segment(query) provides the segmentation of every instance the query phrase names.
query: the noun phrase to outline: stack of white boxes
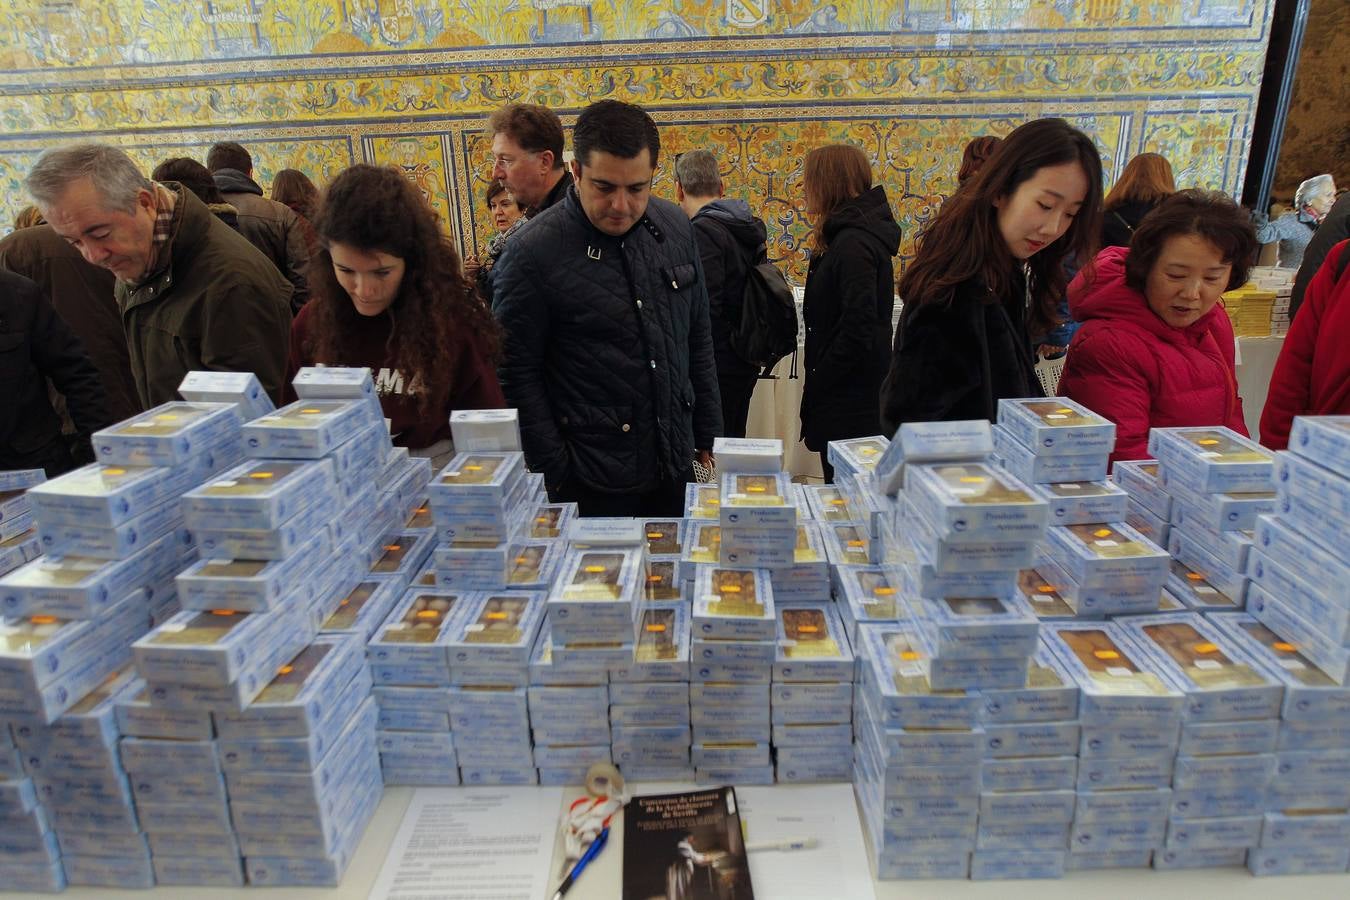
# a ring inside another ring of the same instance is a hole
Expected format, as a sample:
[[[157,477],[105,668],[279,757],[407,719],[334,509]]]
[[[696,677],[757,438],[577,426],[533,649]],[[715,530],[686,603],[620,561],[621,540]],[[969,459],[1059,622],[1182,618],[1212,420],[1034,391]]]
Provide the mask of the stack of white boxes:
[[[92,437],[99,463],[81,468],[29,490],[47,557],[28,571],[37,580],[50,567],[49,577],[61,571],[66,581],[77,579],[91,586],[104,579],[115,594],[128,575],[138,576],[156,622],[161,622],[177,609],[174,575],[197,554],[180,506],[181,495],[238,462],[242,452],[241,419],[233,404],[170,402],[96,434]]]
[[[1159,462],[1158,484],[1172,497],[1167,545],[1174,559],[1168,587],[1187,606],[1200,612],[1231,611],[1245,607],[1248,583],[1247,566],[1252,544],[1252,529],[1258,514],[1273,511],[1275,500],[1272,490],[1273,455],[1253,442],[1225,428],[1172,428],[1152,430],[1148,447]]]
[[[930,683],[931,660],[912,624],[859,624],[856,650],[861,668],[854,709],[854,780],[863,822],[870,839],[874,875],[879,879],[966,878],[970,870],[970,856],[975,844],[981,782],[982,731],[978,728],[979,695],[961,690],[936,691]]]
[[[532,483],[526,476],[523,454],[518,451],[470,451],[458,452],[442,471],[436,474],[428,487],[428,499],[437,528],[438,543],[434,555],[438,586],[461,590],[502,590],[506,587],[515,556],[522,552],[510,542],[534,507],[530,494]]]
[[[506,587],[513,563],[512,532],[526,511],[522,503],[527,486],[522,455],[518,450],[460,451],[427,487],[427,503],[437,530],[431,547],[435,577],[406,572],[413,560],[397,568],[415,585],[400,598],[375,633],[368,650],[379,708],[381,759],[387,784],[454,785],[461,783],[460,763],[452,731],[452,718],[470,726],[491,721],[478,713],[475,703],[486,695],[480,690],[451,689],[450,644],[462,636],[473,591],[500,591]],[[498,716],[511,715],[513,722],[526,715],[524,689],[519,687],[504,697]],[[426,541],[426,531],[404,533],[412,541]]]
[[[25,770],[7,724],[0,723],[0,829],[0,881],[10,890],[55,893],[66,888],[66,879],[48,814],[39,803],[34,783]]]
[[[978,828],[976,838],[975,877],[1006,877],[1043,872],[1055,875],[1068,842],[1076,800],[1080,732],[1078,720],[1079,690],[1075,681],[1042,642],[1037,648],[1025,686],[1014,689],[981,691],[979,720],[984,736]],[[1008,863],[1008,853],[1047,854],[1027,859],[1028,872]]]
[[[691,760],[700,783],[773,784],[774,777],[770,748],[772,736],[771,711],[771,682],[776,653],[776,612],[768,570],[720,565],[699,565],[695,574],[691,611],[691,672],[690,701],[692,730]],[[723,508],[726,512],[728,493],[724,486]],[[741,476],[725,475],[724,480]]]
[[[776,590],[777,648],[772,674],[771,699],[772,740],[777,781],[784,783],[849,782],[852,775],[852,739],[853,682],[856,664],[845,629],[832,600],[816,601],[791,600],[781,604]]]
[[[377,505],[363,493],[376,482],[387,455],[388,439],[373,392],[361,392],[370,375],[335,370],[317,382],[320,398],[307,398],[245,424],[243,432],[248,461],[183,496],[183,514],[207,558],[183,571],[176,580],[183,611],[136,644],[136,659],[147,690],[122,712],[143,735],[124,741],[123,752],[162,884],[242,884],[241,855],[259,859],[259,873],[286,883],[331,884],[346,865],[341,842],[352,840],[314,810],[287,806],[288,819],[275,831],[257,822],[271,813],[266,798],[244,789],[241,811],[253,816],[236,833],[224,780],[226,771],[237,781],[269,767],[308,778],[347,723],[337,716],[288,726],[304,735],[242,727],[218,743],[211,719],[196,721],[198,711],[250,719],[254,700],[279,676],[282,693],[318,630],[352,588],[369,551],[353,504]],[[369,685],[360,683],[344,714],[361,706]],[[373,746],[373,713],[356,741]],[[255,716],[268,722],[268,703]],[[352,800],[365,796],[354,789],[344,796]],[[342,828],[361,819],[356,810]],[[252,815],[249,803],[263,808]]]
[[[669,726],[614,724],[610,720],[609,669],[631,666],[637,657],[638,632],[647,576],[643,523],[635,519],[575,519],[569,531],[568,548],[547,598],[550,640],[548,681],[530,688],[530,713],[536,741],[544,751],[538,756],[540,771],[565,767],[575,772],[586,758],[593,763],[609,759],[628,770],[646,765],[687,766],[689,741],[687,722],[676,735]],[[601,737],[608,737],[608,753],[599,746]],[[549,779],[561,778],[561,772],[548,772]]]
[[[1271,325],[1270,332],[1272,336],[1281,336],[1287,333],[1291,323],[1290,306],[1294,281],[1297,273],[1297,269],[1257,266],[1249,270],[1249,283],[1264,291],[1273,291],[1276,297],[1271,310]]]
[[[1161,467],[1155,460],[1121,461],[1114,463],[1111,480],[1128,494],[1126,523],[1160,547],[1167,547],[1170,532],[1171,496],[1161,483]]]
[[[686,576],[692,575],[690,720],[692,727],[691,759],[697,781],[755,784],[773,783],[771,694],[776,648],[777,616],[773,581],[775,570],[791,595],[796,595],[795,580],[799,520],[808,518],[801,496],[782,469],[782,447],[778,441],[724,440],[720,445],[719,464],[722,468],[717,502],[719,543],[715,551],[697,536],[686,542]],[[711,527],[695,523],[696,535],[710,533]]]
[[[1042,639],[1080,689],[1079,721],[1081,728],[1077,793],[1070,841],[1069,868],[1125,867],[1148,866],[1154,848],[1163,847],[1172,804],[1171,773],[1177,750],[1185,700],[1184,693],[1161,672],[1144,645],[1115,622],[1056,622],[1043,625]]]
[[[1156,869],[1241,864],[1260,838],[1268,784],[1274,775],[1277,761],[1272,745],[1284,690],[1281,681],[1265,673],[1241,644],[1206,618],[1192,612],[1167,615],[1129,617],[1118,622],[1147,652],[1149,667],[1175,684],[1185,695],[1178,753],[1170,767],[1161,765],[1134,784],[1150,787],[1172,786],[1172,802],[1165,842],[1154,854]]]
[[[555,724],[595,717],[603,727],[608,715],[605,698],[552,697],[545,687],[541,696],[530,684],[529,659],[547,609],[543,592],[496,592],[472,595],[462,622],[449,644],[451,684],[450,700],[455,746],[464,784],[535,784],[538,778],[532,749],[530,725],[537,709],[540,723]]]
[[[904,599],[927,666],[927,679],[932,689],[977,691],[1026,688],[1036,648],[1040,622],[1016,588],[1018,571],[1029,563],[1033,549],[1045,534],[1049,505],[1013,477],[982,462],[906,464],[905,483],[913,541],[920,564]],[[1070,819],[1061,795],[1044,791],[983,792],[980,776],[987,740],[978,726],[947,749],[946,766],[969,759],[982,817],[991,827],[1020,823],[1052,829]],[[966,829],[967,849],[972,849],[971,878],[1052,877],[1063,873],[1064,853],[1051,850],[1011,852],[989,839],[980,848],[977,829]],[[1045,755],[1062,756],[1066,732],[1074,728],[1070,721],[1021,735],[1034,753],[1039,743]],[[963,572],[983,573],[991,579],[986,593],[941,586],[941,580]]]
[[[995,449],[1010,472],[1035,485],[1032,490],[1049,503],[1052,514],[1044,545],[1038,549],[1035,571],[1058,590],[1080,618],[1095,618],[1111,615],[1157,612],[1168,566],[1167,553],[1125,524],[1129,499],[1122,488],[1105,480],[1108,460],[1116,438],[1114,424],[1065,398],[999,400],[999,424],[993,429]]]
[[[1344,700],[1350,680],[1350,602],[1345,591],[1350,571],[1350,554],[1345,539],[1350,518],[1350,417],[1296,417],[1290,435],[1289,450],[1277,452],[1274,470],[1277,511],[1258,517],[1248,570],[1251,578],[1246,610],[1269,630],[1268,634],[1249,625],[1246,637],[1264,636],[1261,654],[1278,662],[1287,690],[1277,756],[1278,760],[1260,849],[1249,855],[1248,866],[1256,875],[1339,871],[1346,860],[1344,832],[1347,799],[1344,795],[1346,750],[1350,743],[1344,708],[1328,699]],[[1281,640],[1271,642],[1269,632]]]
[[[616,757],[626,776],[632,780],[690,782],[696,777],[688,754],[691,743],[690,664],[690,610],[681,581],[666,583],[663,574],[663,584],[652,583],[638,620],[632,662],[611,666],[609,690],[611,731],[615,736]],[[651,564],[658,566],[672,561],[659,560]]]
[[[885,527],[884,548],[906,562],[904,568],[871,567],[871,552],[837,555],[834,581],[859,661],[860,677],[854,705],[854,782],[872,844],[874,871],[881,878],[964,878],[969,873],[978,815],[982,734],[977,725],[978,697],[962,688],[936,688],[933,651],[913,620],[912,606],[948,603],[948,598],[1000,598],[1015,578],[1016,560],[1001,574],[982,564],[953,577],[965,564],[934,558],[934,552],[945,553],[951,542],[939,541],[933,526],[908,504],[922,479],[938,475],[938,468],[925,472],[925,465],[942,460],[978,482],[996,474],[982,463],[991,452],[987,422],[904,426],[883,451],[874,469],[876,492],[891,495],[906,489],[899,502],[906,511],[904,522]],[[958,677],[959,655],[947,658],[942,677]],[[948,515],[934,507],[927,512],[945,522]],[[1023,661],[1017,685],[1025,681],[1027,662]],[[862,500],[855,496],[848,503],[861,510]]]
[[[148,687],[149,710],[135,710],[136,703],[125,705],[126,713],[142,712],[146,731],[159,732],[152,723],[156,715],[164,716],[164,730],[151,737],[125,737],[121,744],[122,761],[132,781],[140,821],[150,841],[157,884],[242,886],[243,870],[230,813],[220,756],[211,723],[211,710],[243,710],[271,680],[278,669],[308,643],[312,635],[301,616],[285,613],[246,613],[225,609],[203,612],[189,610],[175,616],[133,645],[136,667]]]
[[[438,588],[413,587],[405,592],[382,622],[376,626],[366,651],[374,684],[377,703],[383,776],[386,784],[455,785],[461,783],[451,724],[452,715],[449,644],[458,634],[470,599],[467,593]]]
[[[1162,469],[1158,462],[1149,460],[1115,462],[1111,479],[1129,495],[1125,523],[1153,543],[1164,548],[1169,546],[1172,526],[1173,497],[1162,484]],[[1242,608],[1243,597],[1233,598],[1219,591],[1200,574],[1172,557],[1163,597],[1164,605],[1173,600],[1183,607],[1200,611],[1231,611]],[[1262,502],[1269,502],[1269,498],[1263,498]]]
[[[767,569],[791,569],[795,564],[800,497],[789,476],[782,471],[742,472],[726,471],[720,476],[719,511],[720,539],[719,562],[729,565]],[[803,509],[800,518],[807,518],[809,513]]]
[[[393,447],[371,375],[368,368],[311,367],[299,369],[292,385],[302,401],[287,408],[302,411],[290,419],[325,418],[332,404],[357,404],[365,419],[348,438],[324,455],[331,460],[338,484],[339,515],[332,521],[334,544],[352,547],[357,558],[378,559],[390,533],[397,530],[423,498],[432,475],[430,459],[409,457],[407,448]],[[346,406],[337,415],[346,415]]]
[[[320,637],[293,658],[243,712],[214,711],[219,759],[226,778],[231,815],[250,884],[336,887],[382,795],[383,787],[375,744],[376,706],[370,696],[371,680],[360,641],[350,634]]]
[[[534,744],[539,783],[545,785],[572,785],[584,783],[586,770],[592,763],[612,759],[611,730],[608,722],[585,721],[578,724],[554,719],[546,727],[531,718],[531,732]],[[609,685],[609,670],[605,662],[573,654],[568,665],[559,664],[554,657],[552,635],[546,616],[534,645],[530,660],[530,691],[540,688],[570,688],[594,694]],[[581,766],[577,759],[590,759],[590,763]]]
[[[33,780],[60,844],[67,881],[73,885],[137,888],[152,887],[155,881],[149,848],[138,826],[130,785],[119,755],[120,732],[115,715],[115,703],[134,687],[134,673],[129,666],[113,674],[52,724],[15,723],[13,730],[23,763]],[[61,654],[77,648],[58,639],[42,648],[42,662],[62,665]],[[141,604],[141,623],[148,623],[148,614]]]
[[[687,565],[681,561],[690,527],[687,519],[642,520],[641,533],[646,544],[646,573],[642,587],[642,607],[636,622],[632,658],[609,668],[609,731],[619,734],[627,759],[614,760],[620,763],[626,776],[634,780],[688,782],[695,780],[688,753],[691,732],[690,697],[690,623],[688,599],[692,585],[682,576]],[[669,729],[683,729],[678,750],[671,750]],[[650,746],[653,759],[644,758]],[[661,730],[646,733],[647,727]]]
[[[1252,727],[1240,746],[1244,749],[1276,752],[1276,772],[1267,787],[1259,846],[1247,853],[1246,862],[1253,875],[1270,875],[1343,872],[1350,859],[1350,782],[1342,773],[1346,747],[1350,745],[1350,687],[1333,680],[1293,644],[1247,613],[1229,613],[1209,618],[1255,658],[1263,673],[1283,684],[1284,693],[1280,719],[1271,733]]]
[[[537,504],[538,480],[524,472],[516,415],[510,410],[452,412],[451,427],[458,453],[430,484],[421,481],[407,511],[404,531],[387,539],[371,570],[371,578],[386,587],[357,598],[375,605],[368,622],[381,610],[387,610],[368,650],[379,708],[379,743],[386,784],[453,785],[461,783],[533,783],[533,767],[519,765],[529,752],[525,690],[528,658],[539,624],[538,595],[500,593],[507,587],[537,588],[546,577],[550,561],[546,544],[516,543],[528,512]],[[339,611],[335,625],[365,629],[364,616]],[[411,587],[388,612],[386,592],[391,584]],[[501,741],[504,753],[514,749],[514,759],[484,754],[484,742]],[[451,721],[459,721],[465,740],[457,745]]]
[[[118,683],[118,696],[82,704],[68,723],[58,719],[131,662],[131,644],[178,607],[173,576],[196,553],[178,507],[180,494],[237,460],[240,452],[240,417],[231,404],[169,403],[94,435],[95,450],[102,461],[36,486],[29,493],[39,531],[49,548],[47,555],[9,574],[0,584],[0,606],[7,618],[1,629],[10,633],[6,664],[19,667],[0,696],[0,718],[12,721],[33,773],[40,769],[56,834],[64,832],[73,857],[72,878],[76,883],[144,885],[153,880],[142,826],[133,808],[127,768],[117,757],[116,703],[130,687]],[[51,741],[51,736],[68,732],[92,737],[86,745],[68,753],[69,740]]]
[[[31,502],[25,490],[47,480],[42,469],[0,471],[0,575],[4,575],[23,564],[31,561],[42,553],[41,543],[34,523]]]

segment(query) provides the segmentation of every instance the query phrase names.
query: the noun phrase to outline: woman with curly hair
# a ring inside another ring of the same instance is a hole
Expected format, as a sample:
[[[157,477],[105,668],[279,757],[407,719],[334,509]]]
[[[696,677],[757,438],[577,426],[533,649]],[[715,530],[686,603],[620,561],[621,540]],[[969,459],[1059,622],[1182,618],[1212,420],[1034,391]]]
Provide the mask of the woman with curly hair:
[[[497,324],[464,275],[458,253],[438,227],[435,216],[413,184],[393,169],[360,164],[343,171],[326,190],[315,223],[321,247],[310,268],[311,298],[295,319],[291,330],[288,385],[298,368],[311,365],[370,367],[396,444],[428,458],[439,468],[452,452],[448,415],[455,409],[503,408],[505,402],[493,365],[500,344]]]

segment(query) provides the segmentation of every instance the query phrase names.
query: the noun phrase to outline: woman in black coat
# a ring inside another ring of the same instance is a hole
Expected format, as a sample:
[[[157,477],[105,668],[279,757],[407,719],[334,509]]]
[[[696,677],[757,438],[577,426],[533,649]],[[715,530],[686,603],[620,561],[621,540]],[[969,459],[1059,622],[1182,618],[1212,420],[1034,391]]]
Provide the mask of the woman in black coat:
[[[1066,282],[1062,260],[1089,258],[1100,226],[1101,163],[1091,139],[1059,118],[1029,121],[1010,134],[976,175],[946,201],[935,220],[920,234],[918,256],[908,265],[898,287],[904,304],[889,373],[881,397],[881,415],[887,434],[909,421],[995,420],[998,399],[1040,396],[1033,347],[1055,326]]]
[[[814,250],[809,266],[805,292],[805,381],[800,411],[802,437],[807,447],[820,453],[826,482],[834,480],[826,454],[828,442],[880,433],[877,399],[887,369],[893,304],[893,262],[902,236],[881,185],[873,186],[870,162],[862,149],[849,145],[830,145],[813,150],[805,158],[803,180],[807,211],[814,221]]]

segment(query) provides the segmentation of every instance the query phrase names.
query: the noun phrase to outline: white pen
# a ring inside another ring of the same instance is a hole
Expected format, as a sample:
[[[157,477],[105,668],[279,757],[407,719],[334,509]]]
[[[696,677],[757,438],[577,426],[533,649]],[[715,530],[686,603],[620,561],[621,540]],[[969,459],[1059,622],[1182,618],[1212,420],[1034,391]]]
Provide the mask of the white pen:
[[[768,851],[790,851],[811,849],[817,846],[818,842],[815,837],[809,837],[759,843],[751,843],[746,845],[747,852]]]

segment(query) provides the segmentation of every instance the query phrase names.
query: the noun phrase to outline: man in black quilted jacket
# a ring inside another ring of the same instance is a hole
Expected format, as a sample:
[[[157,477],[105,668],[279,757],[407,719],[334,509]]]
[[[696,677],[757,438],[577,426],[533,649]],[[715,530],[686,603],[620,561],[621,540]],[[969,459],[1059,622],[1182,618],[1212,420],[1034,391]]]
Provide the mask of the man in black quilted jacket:
[[[721,433],[722,419],[710,327],[708,297],[691,222],[677,205],[651,196],[651,183],[659,156],[659,136],[654,121],[638,106],[607,100],[587,106],[574,125],[573,183],[564,200],[539,214],[515,235],[497,264],[493,304],[506,336],[499,375],[509,403],[518,409],[527,464],[543,476],[554,501],[576,501],[582,515],[674,516],[682,513],[684,486],[691,479],[693,459],[710,465],[712,440]]]

